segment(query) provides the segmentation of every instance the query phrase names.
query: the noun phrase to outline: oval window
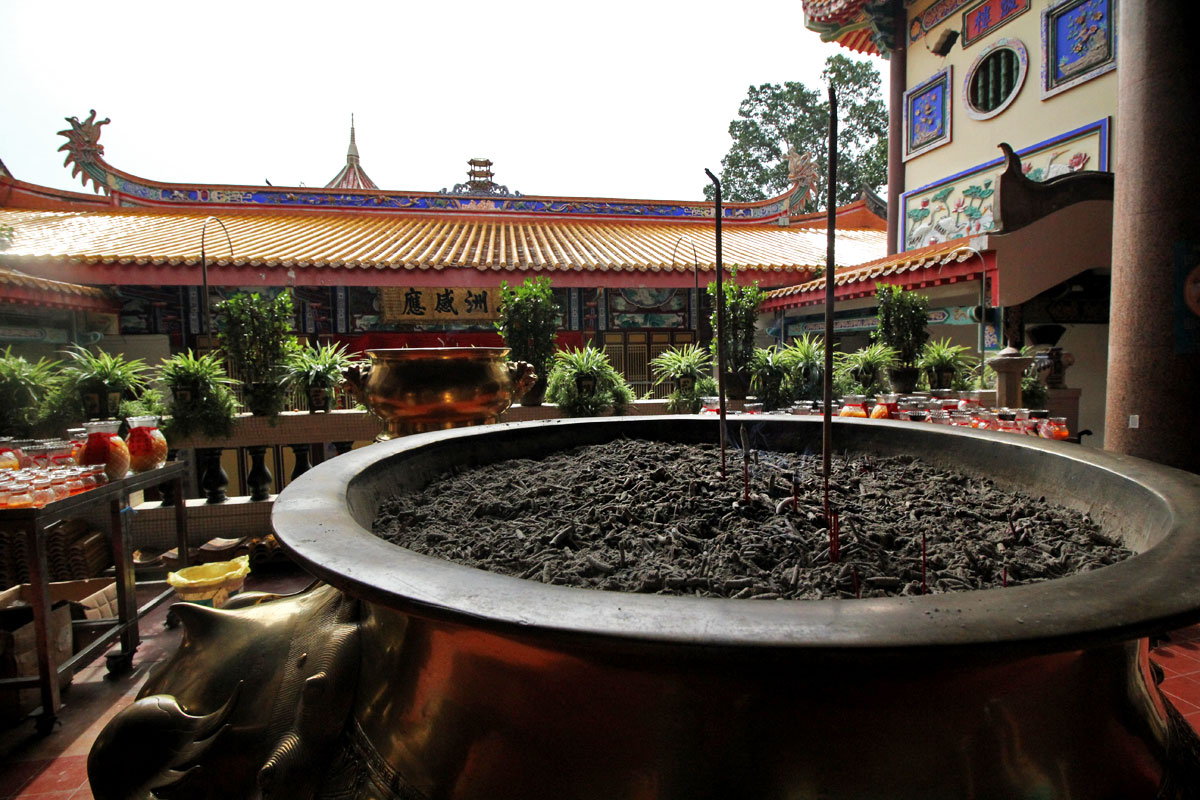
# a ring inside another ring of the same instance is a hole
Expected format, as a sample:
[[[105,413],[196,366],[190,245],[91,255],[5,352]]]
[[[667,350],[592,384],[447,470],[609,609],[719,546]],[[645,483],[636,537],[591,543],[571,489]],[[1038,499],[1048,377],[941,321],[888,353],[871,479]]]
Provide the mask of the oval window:
[[[1001,113],[1016,97],[1024,81],[1028,62],[1024,45],[1016,39],[1001,39],[982,52],[970,69],[964,87],[967,112],[973,119],[987,119]]]

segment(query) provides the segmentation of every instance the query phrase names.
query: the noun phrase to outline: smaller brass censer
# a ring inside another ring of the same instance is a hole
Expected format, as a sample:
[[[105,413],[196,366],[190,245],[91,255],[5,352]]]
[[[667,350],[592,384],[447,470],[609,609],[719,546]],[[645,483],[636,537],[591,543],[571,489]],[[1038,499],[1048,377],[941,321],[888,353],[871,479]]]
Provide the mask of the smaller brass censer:
[[[396,348],[368,350],[369,363],[365,369],[354,367],[344,373],[347,381],[358,394],[362,403],[385,423],[386,429],[377,439],[382,441],[410,434],[496,422],[500,414],[531,387],[537,378],[533,366],[525,362],[507,362],[508,348],[443,347],[439,348]]]

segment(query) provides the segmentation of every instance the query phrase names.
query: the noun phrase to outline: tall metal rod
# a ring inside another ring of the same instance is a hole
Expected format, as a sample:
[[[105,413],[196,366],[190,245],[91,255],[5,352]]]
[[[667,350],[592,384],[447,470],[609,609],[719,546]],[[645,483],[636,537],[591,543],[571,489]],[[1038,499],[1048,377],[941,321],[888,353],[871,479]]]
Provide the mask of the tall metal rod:
[[[832,382],[833,360],[832,348],[835,290],[836,181],[837,167],[837,103],[835,89],[831,84],[828,89],[829,109],[829,132],[827,186],[827,249],[825,271],[825,307],[823,399],[824,403],[822,437],[823,452],[822,457],[823,476],[827,485],[831,472],[832,438]]]
[[[726,476],[726,437],[725,348],[726,342],[724,318],[725,307],[723,285],[722,239],[721,227],[722,211],[721,185],[719,180],[709,169],[704,170],[715,186],[716,258],[715,262],[716,278],[716,290],[717,340],[719,419],[721,460],[720,475],[723,480]]]
[[[201,262],[204,306],[206,323],[205,331],[210,351],[214,349],[213,341],[214,341],[208,283],[205,241],[207,224],[211,221],[217,223],[225,233],[230,250],[230,257],[233,258],[233,247],[231,237],[224,223],[220,220],[213,216],[208,216],[202,225],[201,246]]]

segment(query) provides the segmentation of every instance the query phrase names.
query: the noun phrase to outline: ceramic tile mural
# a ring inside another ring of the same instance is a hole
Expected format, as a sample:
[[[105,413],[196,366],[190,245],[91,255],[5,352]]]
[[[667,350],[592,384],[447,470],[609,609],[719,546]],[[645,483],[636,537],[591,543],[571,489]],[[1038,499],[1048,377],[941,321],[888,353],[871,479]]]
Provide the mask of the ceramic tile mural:
[[[1116,65],[1116,0],[1060,0],[1042,12],[1042,97],[1050,97],[1114,69]]]
[[[951,141],[951,67],[947,67],[922,84],[906,91],[904,105],[905,161]]]
[[[962,26],[963,48],[967,48],[985,36],[1013,19],[1029,9],[1031,0],[980,0],[980,2],[963,13]]]
[[[905,224],[903,250],[909,250],[954,239],[988,232],[994,229],[993,208],[997,178],[1003,168],[1003,160],[999,158],[964,172],[905,194],[902,203]],[[1083,170],[1108,170],[1108,118],[1018,151],[1025,175],[1032,180],[1039,181]]]

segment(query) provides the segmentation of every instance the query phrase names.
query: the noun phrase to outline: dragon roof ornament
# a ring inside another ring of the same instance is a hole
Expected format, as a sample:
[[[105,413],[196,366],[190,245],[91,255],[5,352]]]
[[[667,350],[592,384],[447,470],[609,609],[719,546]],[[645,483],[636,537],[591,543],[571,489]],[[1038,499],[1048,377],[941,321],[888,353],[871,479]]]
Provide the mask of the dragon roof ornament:
[[[107,190],[106,173],[98,163],[104,151],[104,146],[99,143],[102,126],[110,123],[109,117],[96,122],[96,111],[92,109],[88,118],[82,122],[74,116],[65,119],[72,126],[57,133],[67,138],[67,142],[60,146],[58,151],[68,151],[64,161],[64,167],[74,162],[72,177],[83,173],[82,182],[86,188],[89,178],[94,182],[94,190],[99,193],[102,188]]]

